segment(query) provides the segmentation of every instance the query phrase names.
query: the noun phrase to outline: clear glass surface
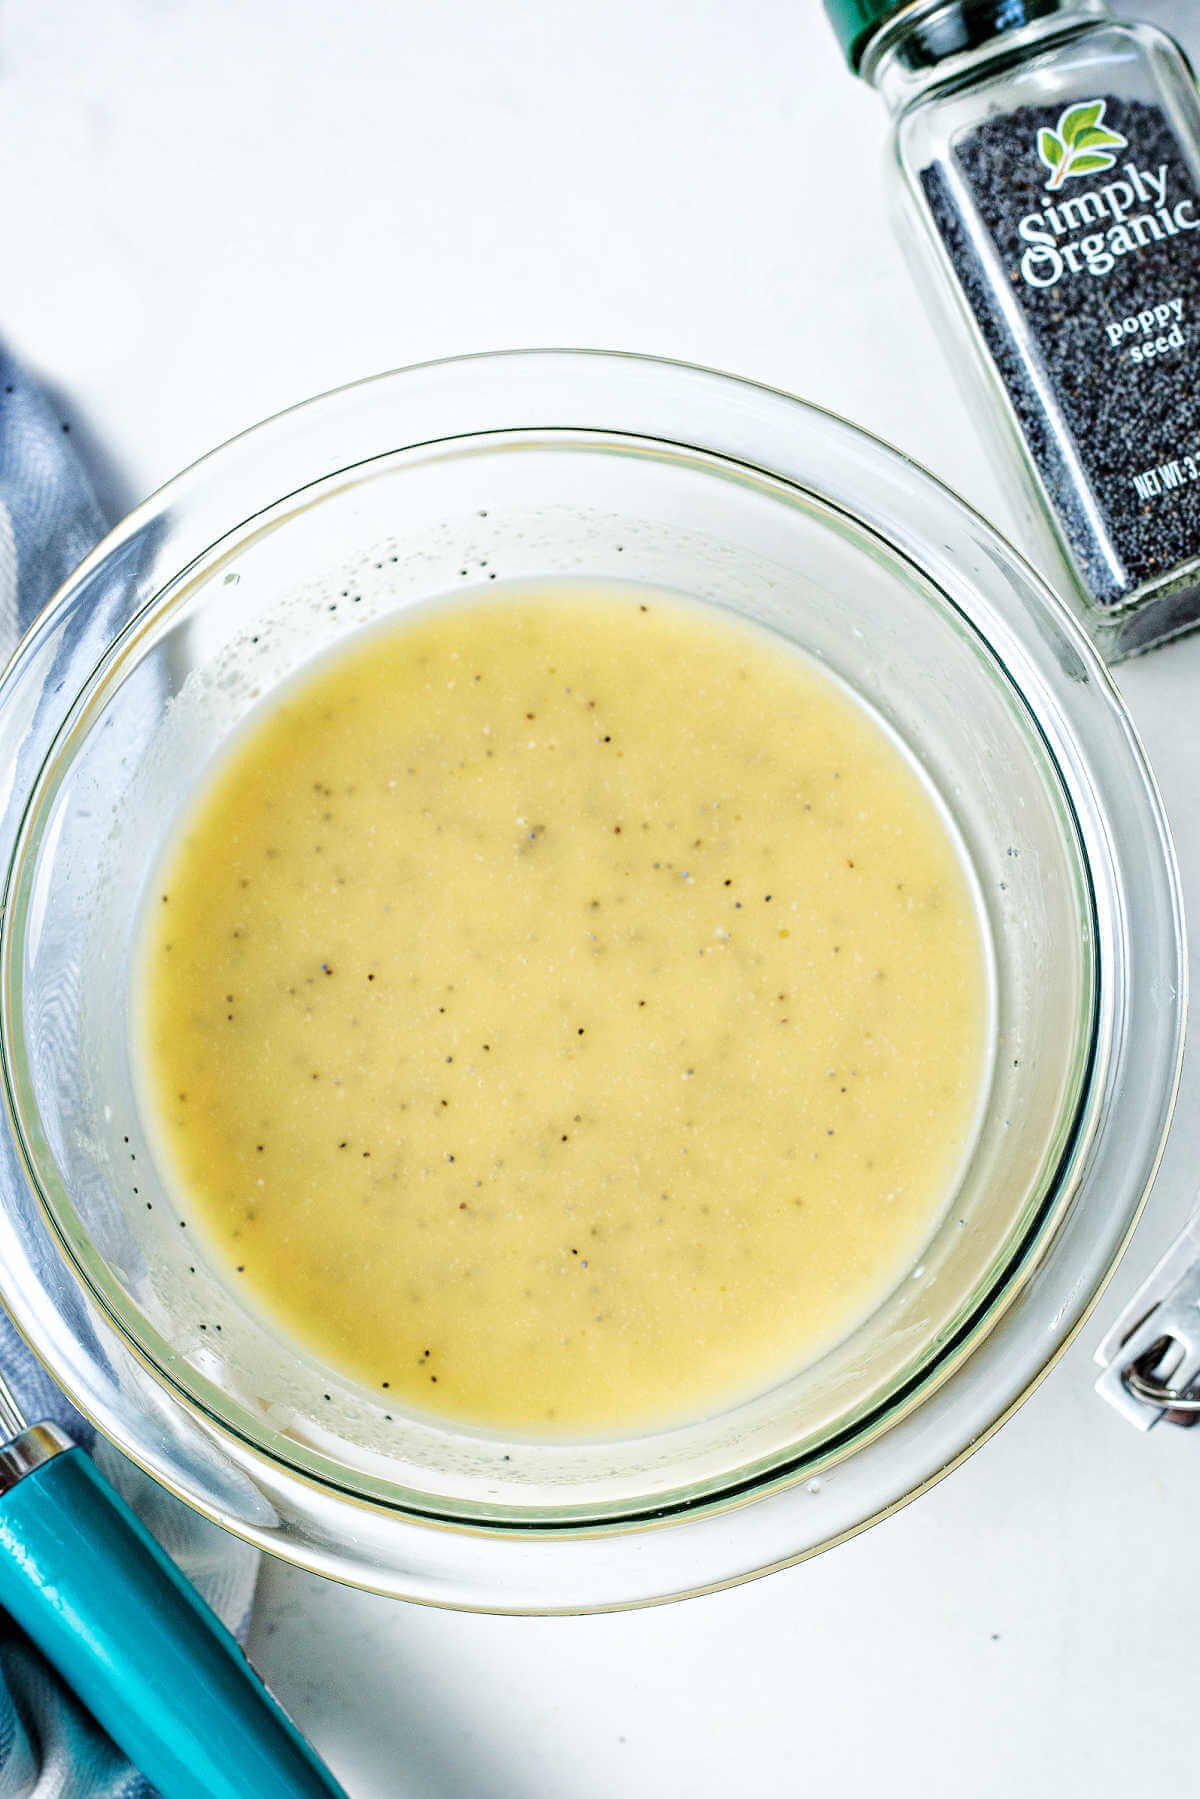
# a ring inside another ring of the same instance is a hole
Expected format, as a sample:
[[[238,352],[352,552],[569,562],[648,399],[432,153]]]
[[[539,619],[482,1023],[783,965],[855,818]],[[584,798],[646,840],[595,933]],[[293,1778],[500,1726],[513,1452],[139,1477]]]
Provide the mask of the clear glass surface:
[[[0,1294],[59,1380],[120,1446],[191,1503],[263,1546],[333,1576],[433,1603],[512,1610],[582,1610],[645,1602],[742,1578],[833,1543],[937,1478],[1013,1406],[1077,1327],[1117,1256],[1150,1182],[1170,1115],[1182,1038],[1183,958],[1177,878],[1161,810],[1130,726],[1101,666],[1061,607],[1008,547],[929,475],[847,424],[785,396],[706,371],[623,356],[531,351],[404,370],[306,404],[226,445],[138,510],[82,567],[18,652],[0,690],[6,892],[0,958],[8,1208],[0,1223]],[[163,1180],[139,1107],[129,1028],[129,981],[143,887],[183,804],[249,710],[312,658],[383,618],[486,579],[561,575],[645,580],[753,619],[818,658],[880,713],[924,769],[959,831],[977,885],[994,963],[994,1053],[986,1105],[960,1188],[917,1266],[860,1330],[817,1363],[744,1404],[682,1427],[616,1440],[532,1442],[396,1414],[249,1310]]]

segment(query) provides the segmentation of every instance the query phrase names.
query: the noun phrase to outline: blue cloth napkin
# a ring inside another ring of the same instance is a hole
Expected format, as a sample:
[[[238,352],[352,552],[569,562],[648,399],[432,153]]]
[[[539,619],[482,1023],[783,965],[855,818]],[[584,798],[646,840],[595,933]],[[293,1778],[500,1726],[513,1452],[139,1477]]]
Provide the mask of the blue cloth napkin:
[[[103,534],[108,525],[70,438],[69,428],[34,382],[0,349],[0,668],[46,601]],[[0,1612],[0,1799],[154,1799],[151,1787],[116,1748],[23,1635]],[[0,1313],[0,1368],[31,1421],[52,1418],[93,1455],[106,1476],[135,1509],[222,1619],[242,1635],[248,1623],[258,1566],[258,1553],[192,1513],[97,1437],[37,1363],[6,1318]]]

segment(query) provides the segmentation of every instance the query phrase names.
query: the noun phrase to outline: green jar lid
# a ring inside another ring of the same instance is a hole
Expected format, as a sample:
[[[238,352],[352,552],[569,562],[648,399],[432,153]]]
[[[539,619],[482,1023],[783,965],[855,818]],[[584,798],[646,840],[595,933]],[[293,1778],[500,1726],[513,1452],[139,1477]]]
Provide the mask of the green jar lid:
[[[851,67],[856,72],[867,41],[880,24],[903,8],[909,0],[824,0],[825,10]]]

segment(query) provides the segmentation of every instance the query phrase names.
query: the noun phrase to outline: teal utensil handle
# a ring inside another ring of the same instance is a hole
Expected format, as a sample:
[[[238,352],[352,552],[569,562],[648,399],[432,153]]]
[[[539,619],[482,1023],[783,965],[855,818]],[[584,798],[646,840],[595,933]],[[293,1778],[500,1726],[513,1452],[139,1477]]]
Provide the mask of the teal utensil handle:
[[[346,1799],[346,1795],[264,1686],[236,1642],[152,1536],[79,1448],[69,1448],[31,1469],[0,1500],[0,1603],[38,1646],[116,1742],[166,1799]]]

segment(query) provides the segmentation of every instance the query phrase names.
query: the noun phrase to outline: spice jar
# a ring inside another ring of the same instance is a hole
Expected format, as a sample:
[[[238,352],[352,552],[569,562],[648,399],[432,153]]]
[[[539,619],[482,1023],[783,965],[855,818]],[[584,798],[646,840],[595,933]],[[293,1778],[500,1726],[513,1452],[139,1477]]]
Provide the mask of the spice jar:
[[[1200,104],[1190,66],[1174,41],[1153,26],[1117,21],[1102,0],[824,0],[852,67],[878,89],[892,113],[903,242],[977,409],[996,429],[1016,495],[1095,641],[1112,660],[1145,649],[1200,623],[1200,187]]]

